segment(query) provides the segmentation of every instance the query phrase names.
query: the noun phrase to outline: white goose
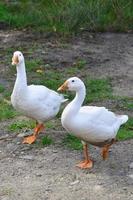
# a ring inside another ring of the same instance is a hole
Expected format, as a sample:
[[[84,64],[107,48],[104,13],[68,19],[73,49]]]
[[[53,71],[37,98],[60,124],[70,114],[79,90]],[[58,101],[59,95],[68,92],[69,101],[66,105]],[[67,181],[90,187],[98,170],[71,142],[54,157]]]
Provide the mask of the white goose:
[[[44,128],[43,123],[55,117],[59,110],[62,102],[66,101],[63,96],[60,95],[54,91],[47,88],[47,87],[40,85],[33,85],[27,86],[27,80],[25,67],[25,63],[23,54],[19,51],[15,51],[13,55],[12,61],[12,65],[16,65],[17,72],[17,76],[13,91],[11,97],[11,101],[14,108],[19,111],[24,115],[28,117],[36,120],[37,124],[36,129],[35,127],[33,135],[26,137],[23,142],[24,143],[32,144],[36,139],[36,138],[40,131]]]
[[[84,84],[80,79],[76,77],[72,77],[67,80],[59,89],[58,87],[58,91],[63,91],[67,90],[76,92],[76,95],[72,102],[67,105],[62,114],[61,118],[62,126],[68,131],[82,140],[84,152],[85,160],[78,164],[77,166],[81,168],[90,168],[93,166],[93,162],[90,158],[88,154],[87,147],[87,143],[89,143],[97,146],[102,147],[102,156],[105,160],[108,156],[108,152],[109,148],[114,142],[118,131],[120,126],[121,125],[127,122],[129,116],[125,115],[117,115],[104,107],[88,106],[82,106],[82,104],[85,98],[86,94],[86,89]]]

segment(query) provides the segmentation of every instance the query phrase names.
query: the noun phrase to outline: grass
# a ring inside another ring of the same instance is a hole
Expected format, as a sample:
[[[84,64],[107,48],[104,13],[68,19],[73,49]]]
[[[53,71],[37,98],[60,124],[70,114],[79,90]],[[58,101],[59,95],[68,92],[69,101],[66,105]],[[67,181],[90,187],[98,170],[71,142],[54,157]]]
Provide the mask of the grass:
[[[3,93],[5,91],[5,87],[1,84],[0,85],[0,93]]]
[[[127,122],[127,123],[122,126],[121,127],[118,133],[117,138],[121,140],[124,140],[133,138],[133,118],[130,118]]]
[[[111,96],[112,98],[112,90],[111,83],[109,79],[91,79],[87,78],[85,81],[86,89],[86,94],[87,94],[86,96],[85,103],[94,102],[92,101],[97,101],[110,98]]]
[[[3,100],[5,99],[1,99],[0,102],[0,121],[7,119],[13,118],[14,117],[18,114],[17,113],[12,107],[12,106],[8,104],[8,103]]]
[[[36,72],[38,68],[39,69],[40,69],[42,65],[42,61],[40,59],[36,59],[35,61],[35,59],[31,61],[26,61],[26,68],[27,72],[34,72],[32,71]]]
[[[129,99],[125,98],[127,99],[123,99],[122,104],[122,108],[130,110],[133,110],[133,99]]]
[[[78,60],[75,64],[77,68],[81,70],[82,69],[84,68],[86,64],[86,60],[80,59],[82,60]]]
[[[55,125],[52,121],[49,121],[45,123],[45,127],[48,129],[52,129],[56,126]]]
[[[26,28],[31,28],[38,31],[47,31],[60,33],[64,35],[69,34],[76,33],[86,29],[90,31],[127,31],[133,29],[132,19],[133,21],[133,16],[132,12],[133,2],[132,0],[126,0],[128,1],[122,0],[117,1],[111,0],[79,0],[72,0],[64,1],[66,0],[57,1],[53,0],[43,1],[44,0],[38,1],[34,1],[31,0],[27,1],[12,1],[4,2],[4,1],[0,3],[0,16],[1,22],[3,22],[12,28],[17,28],[21,29]]]
[[[53,144],[53,140],[48,136],[44,136],[41,141],[42,146],[48,146],[52,144]]]
[[[82,148],[82,144],[80,140],[76,137],[70,134],[67,134],[63,141],[63,142],[68,148],[77,150],[81,150]]]
[[[20,120],[22,121],[17,121],[12,123],[8,126],[8,130],[14,132],[16,132],[26,128],[31,129],[33,129],[35,126],[35,122],[32,120]]]

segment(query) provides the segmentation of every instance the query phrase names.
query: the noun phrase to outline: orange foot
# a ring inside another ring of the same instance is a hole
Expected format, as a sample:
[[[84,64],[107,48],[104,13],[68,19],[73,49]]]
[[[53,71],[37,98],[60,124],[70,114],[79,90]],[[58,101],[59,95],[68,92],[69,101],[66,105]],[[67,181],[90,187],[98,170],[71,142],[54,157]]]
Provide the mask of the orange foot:
[[[88,168],[89,169],[93,167],[93,161],[91,160],[86,160],[84,161],[83,161],[76,165],[78,167],[82,169],[87,169]]]
[[[25,137],[22,143],[25,144],[31,144],[35,142],[36,138],[36,136],[34,135],[30,135],[32,136]]]

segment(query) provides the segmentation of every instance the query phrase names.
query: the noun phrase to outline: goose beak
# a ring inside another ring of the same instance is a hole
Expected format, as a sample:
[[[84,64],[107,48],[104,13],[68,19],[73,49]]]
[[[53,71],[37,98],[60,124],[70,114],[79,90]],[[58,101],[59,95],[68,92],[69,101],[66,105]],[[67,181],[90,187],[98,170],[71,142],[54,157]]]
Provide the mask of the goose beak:
[[[63,85],[62,85],[56,90],[59,91],[64,91],[68,90],[68,82],[66,80]]]
[[[16,55],[15,54],[12,58],[12,65],[17,65],[19,62],[18,56]]]

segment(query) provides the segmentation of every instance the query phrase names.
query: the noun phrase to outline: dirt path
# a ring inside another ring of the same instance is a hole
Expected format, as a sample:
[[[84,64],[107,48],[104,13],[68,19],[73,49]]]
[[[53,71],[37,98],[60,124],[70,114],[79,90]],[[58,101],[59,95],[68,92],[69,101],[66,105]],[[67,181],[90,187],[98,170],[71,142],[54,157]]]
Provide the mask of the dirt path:
[[[75,165],[82,157],[82,151],[70,150],[61,143],[66,132],[62,131],[58,132],[52,130],[47,133],[53,138],[55,144],[42,148],[36,148],[36,144],[30,146],[21,144],[22,138],[12,133],[9,133],[5,128],[8,121],[0,123],[1,128],[0,133],[0,199],[3,200],[84,200],[108,200],[112,199],[119,200],[133,200],[133,140],[119,142],[112,147],[110,153],[110,158],[106,161],[102,161],[99,148],[91,147],[91,155],[94,161],[94,168],[90,170],[81,170],[76,168]],[[123,96],[133,97],[133,34],[111,34],[109,33],[96,35],[84,33],[82,36],[71,39],[62,45],[58,40],[48,35],[40,35],[16,31],[4,32],[0,31],[0,35],[1,43],[0,42],[1,74],[0,83],[4,83],[8,88],[9,84],[13,85],[14,81],[10,78],[10,82],[5,75],[10,66],[10,58],[6,54],[7,50],[12,53],[14,51],[20,46],[26,49],[27,57],[41,57],[46,61],[55,67],[65,67],[72,64],[75,60],[83,58],[87,61],[85,72],[89,74],[93,77],[102,77],[111,76],[114,93]],[[35,47],[33,56],[27,52],[30,46]],[[129,111],[128,115],[133,116],[133,113]]]

